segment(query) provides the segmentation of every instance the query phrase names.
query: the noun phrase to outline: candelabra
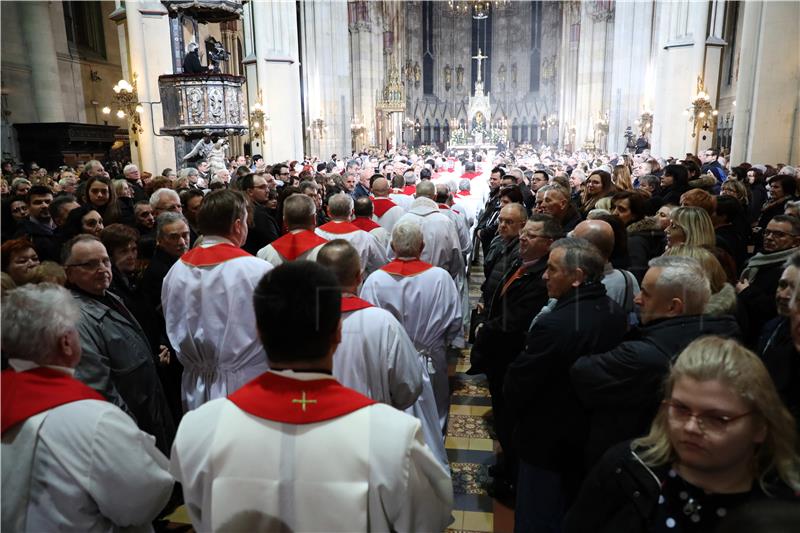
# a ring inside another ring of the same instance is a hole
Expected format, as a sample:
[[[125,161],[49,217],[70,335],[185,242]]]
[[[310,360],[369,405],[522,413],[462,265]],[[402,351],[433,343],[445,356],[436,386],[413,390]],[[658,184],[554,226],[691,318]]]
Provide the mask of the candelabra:
[[[692,124],[692,137],[696,137],[701,130],[706,132],[713,130],[719,112],[712,105],[709,94],[705,90],[702,77],[698,77],[697,84],[697,92],[693,98],[690,105],[684,110],[684,114]]]
[[[134,74],[132,84],[124,79],[120,80],[113,88],[114,94],[112,105],[116,110],[115,114],[119,119],[128,118],[131,133],[136,134],[142,132],[140,115],[145,110],[138,99],[136,74]],[[110,115],[112,112],[112,106],[106,106],[102,108],[103,115]]]
[[[449,9],[455,14],[462,15],[470,14],[474,19],[481,20],[486,19],[492,9],[498,10],[504,8],[509,5],[510,0],[448,0]]]
[[[497,121],[496,126],[498,129],[505,130],[509,127],[509,123],[506,117],[504,116],[503,116]]]

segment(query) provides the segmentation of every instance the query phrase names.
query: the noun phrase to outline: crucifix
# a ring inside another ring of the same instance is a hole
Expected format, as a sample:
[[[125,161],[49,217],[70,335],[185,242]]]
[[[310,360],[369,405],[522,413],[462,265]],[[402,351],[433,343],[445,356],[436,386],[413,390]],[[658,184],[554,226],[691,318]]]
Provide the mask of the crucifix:
[[[488,56],[483,55],[480,47],[476,56],[472,56],[472,59],[476,59],[478,63],[477,68],[478,69],[477,74],[477,81],[478,83],[482,82],[482,74],[481,63],[483,59],[488,59]]]
[[[292,399],[291,402],[301,404],[302,411],[306,412],[306,405],[309,404],[316,404],[317,400],[306,399],[306,392],[302,390],[302,399]]]

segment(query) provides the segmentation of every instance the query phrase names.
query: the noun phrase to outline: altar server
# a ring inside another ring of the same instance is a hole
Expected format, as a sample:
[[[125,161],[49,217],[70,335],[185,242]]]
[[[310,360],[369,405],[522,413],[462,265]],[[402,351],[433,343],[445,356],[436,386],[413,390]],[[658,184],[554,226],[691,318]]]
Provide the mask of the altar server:
[[[461,305],[456,284],[446,271],[419,259],[425,245],[421,228],[412,221],[400,222],[395,227],[392,234],[392,249],[397,258],[371,275],[364,284],[361,295],[367,301],[392,313],[403,326],[419,352],[427,357],[428,368],[433,386],[442,434],[446,427],[450,403],[446,351],[449,344],[458,336],[461,329]]]
[[[227,398],[215,400],[184,416],[171,455],[171,471],[182,484],[187,509],[196,531],[441,531],[449,524],[453,500],[451,478],[423,442],[419,420],[341,385],[332,375],[333,357],[341,337],[341,295],[336,278],[326,268],[310,261],[297,261],[278,266],[261,280],[253,297],[258,330],[272,368]]]
[[[270,263],[249,254],[240,248],[247,238],[247,202],[240,193],[230,190],[218,190],[206,195],[198,214],[198,228],[203,237],[202,244],[183,255],[170,270],[163,283],[162,301],[169,340],[183,366],[182,389],[184,410],[191,410],[212,399],[226,396],[268,369],[263,348],[254,334],[255,318],[251,307],[245,304],[252,298],[254,288],[263,275],[273,268]]]
[[[129,416],[94,390],[75,379],[72,374],[81,357],[81,342],[76,328],[80,312],[71,294],[64,288],[49,284],[23,286],[4,295],[2,311],[2,346],[11,366],[2,372],[2,530],[18,532],[66,531],[104,532],[122,530],[151,530],[150,523],[168,502],[174,482],[167,470],[167,458],[156,448],[154,437],[140,431]]]
[[[391,190],[389,182],[384,177],[376,178],[372,185],[373,202],[374,208],[373,219],[381,225],[386,231],[390,233],[394,225],[405,213],[405,209],[393,201],[389,196]]]

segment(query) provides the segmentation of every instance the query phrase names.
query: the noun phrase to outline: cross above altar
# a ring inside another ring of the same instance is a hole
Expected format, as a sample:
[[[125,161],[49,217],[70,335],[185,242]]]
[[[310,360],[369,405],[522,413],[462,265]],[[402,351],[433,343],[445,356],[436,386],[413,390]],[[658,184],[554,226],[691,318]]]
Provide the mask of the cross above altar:
[[[478,63],[477,68],[478,69],[477,74],[477,82],[482,82],[482,71],[481,64],[482,60],[488,59],[488,56],[483,55],[480,47],[476,56],[472,56],[472,59],[476,59]]]

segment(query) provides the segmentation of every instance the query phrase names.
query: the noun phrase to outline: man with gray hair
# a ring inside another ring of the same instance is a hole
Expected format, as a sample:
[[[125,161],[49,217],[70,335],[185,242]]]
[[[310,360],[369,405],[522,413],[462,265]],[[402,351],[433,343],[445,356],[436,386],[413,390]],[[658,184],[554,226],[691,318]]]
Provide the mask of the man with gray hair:
[[[188,168],[181,169],[178,174],[178,179],[182,179],[184,178],[188,179],[189,188],[199,188],[198,182],[200,175],[198,169],[193,167],[186,167]]]
[[[283,208],[284,221],[287,225],[288,232],[258,251],[257,256],[276,266],[288,261],[301,260],[315,261],[319,250],[328,241],[315,233],[316,219],[316,208],[315,201],[306,194],[292,194],[284,201]]]
[[[513,441],[519,460],[515,530],[523,531],[558,530],[569,502],[569,496],[576,488],[584,474],[581,462],[577,459],[583,452],[586,427],[586,421],[570,383],[569,367],[581,356],[610,350],[621,342],[627,327],[626,315],[619,305],[608,297],[601,281],[605,262],[595,246],[582,239],[564,238],[552,244],[543,278],[546,283],[548,296],[558,300],[550,313],[540,315],[528,331],[524,349],[508,367],[504,384],[504,397],[516,424]]]
[[[123,169],[123,174],[125,179],[133,192],[134,196],[133,199],[134,203],[146,199],[147,195],[143,187],[141,180],[141,175],[138,167],[133,164],[128,164]]]
[[[174,482],[167,470],[168,460],[156,447],[153,437],[142,432],[131,418],[97,392],[74,378],[73,373],[81,358],[81,341],[77,328],[81,313],[69,291],[52,283],[20,287],[4,295],[2,310],[2,342],[4,353],[9,356],[9,368],[2,371],[3,406],[2,427],[2,528],[9,531],[52,531],[63,529],[74,531],[114,530],[132,527],[147,529],[169,499]]]
[[[361,295],[366,301],[390,311],[403,326],[419,352],[428,357],[428,370],[431,376],[439,421],[438,431],[443,435],[446,427],[450,401],[446,351],[448,346],[461,332],[461,305],[458,290],[454,281],[446,271],[422,260],[421,255],[425,246],[421,228],[412,221],[401,221],[393,228],[391,248],[397,258],[370,275],[364,284]]]
[[[660,389],[672,363],[688,344],[701,336],[710,335],[739,338],[740,334],[736,320],[730,315],[713,316],[703,314],[710,295],[709,282],[699,262],[692,258],[677,256],[662,256],[651,260],[636,301],[640,308],[641,327],[612,350],[579,357],[570,371],[571,381],[575,391],[586,409],[590,411],[590,427],[585,449],[586,465],[590,468],[613,444],[645,434],[658,409],[661,398]]]
[[[331,221],[315,229],[317,235],[327,240],[343,239],[349,242],[359,253],[362,268],[365,275],[369,275],[388,262],[385,252],[376,237],[354,225],[352,221],[354,214],[354,201],[351,195],[340,193],[330,197],[328,201],[328,211]]]
[[[435,186],[431,181],[420,182],[417,187],[416,198],[408,212],[400,218],[397,224],[408,221],[416,223],[421,229],[425,245],[422,255],[422,260],[447,270],[454,279],[465,275],[464,264],[456,226],[448,217],[441,213],[435,201]]]
[[[160,188],[152,193],[149,200],[150,206],[153,212],[153,215],[156,219],[162,212],[173,212],[182,213],[182,207],[180,197],[176,191],[168,188]]]

